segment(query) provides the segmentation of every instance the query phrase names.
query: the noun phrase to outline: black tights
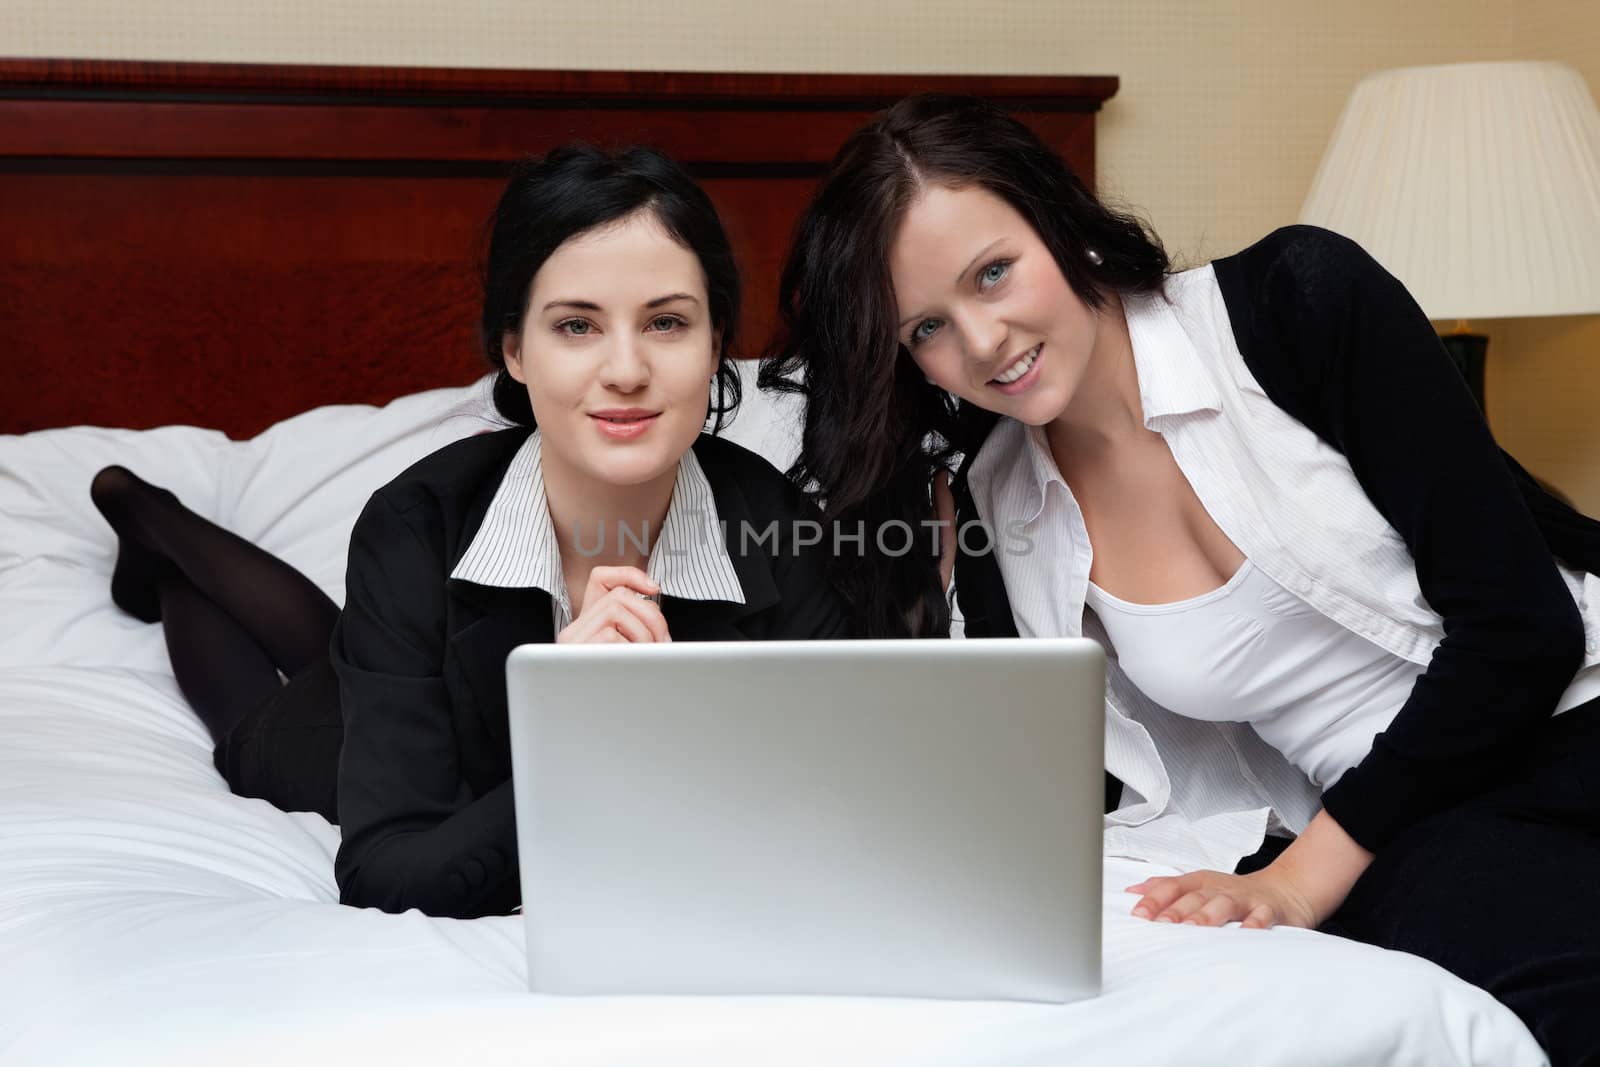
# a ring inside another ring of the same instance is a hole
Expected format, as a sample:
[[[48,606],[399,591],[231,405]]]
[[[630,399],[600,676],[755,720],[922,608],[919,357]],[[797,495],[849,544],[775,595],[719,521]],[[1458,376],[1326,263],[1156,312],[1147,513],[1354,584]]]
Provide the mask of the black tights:
[[[339,608],[315,584],[285,562],[184,507],[172,493],[146,483],[124,468],[113,466],[98,472],[91,485],[91,499],[119,536],[119,554],[112,581],[112,597],[121,608],[148,622],[162,620],[171,664],[180,688],[217,743],[221,743],[246,715],[281,689],[280,673],[289,679],[324,660]]]

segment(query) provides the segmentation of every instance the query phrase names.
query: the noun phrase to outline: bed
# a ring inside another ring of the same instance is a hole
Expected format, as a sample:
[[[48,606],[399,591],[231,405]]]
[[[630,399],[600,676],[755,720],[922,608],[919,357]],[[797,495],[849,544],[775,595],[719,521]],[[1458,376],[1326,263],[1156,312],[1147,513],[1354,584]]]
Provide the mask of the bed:
[[[158,631],[117,612],[106,592],[116,546],[85,493],[92,472],[115,461],[173,488],[187,503],[289,560],[341,600],[345,539],[365,496],[413,460],[492,421],[471,338],[470,240],[508,158],[575,136],[652,140],[690,162],[718,197],[752,282],[747,352],[770,326],[771,274],[810,179],[846,131],[883,102],[917,86],[963,87],[1006,99],[1092,174],[1093,110],[1115,90],[1115,79],[925,79],[393,71],[12,62],[0,73],[0,333],[10,386],[0,397],[0,1063],[15,1065],[381,1062],[406,1066],[507,1056],[548,1065],[845,1063],[938,1065],[1183,1064],[1539,1064],[1545,1060],[1525,1028],[1494,1000],[1423,961],[1306,931],[1178,928],[1132,920],[1122,887],[1163,869],[1111,857],[1105,866],[1105,994],[1070,1006],[812,998],[550,998],[527,995],[519,919],[444,920],[339,907],[331,869],[338,830],[319,818],[232,796],[212,768],[206,735],[175,689]],[[729,435],[784,465],[795,449],[795,409],[753,391]]]

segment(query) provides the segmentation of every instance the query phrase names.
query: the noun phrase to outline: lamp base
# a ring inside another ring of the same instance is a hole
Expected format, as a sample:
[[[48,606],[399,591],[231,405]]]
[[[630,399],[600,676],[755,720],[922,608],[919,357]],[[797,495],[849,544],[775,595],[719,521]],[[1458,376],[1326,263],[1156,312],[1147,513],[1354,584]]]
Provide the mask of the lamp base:
[[[1442,334],[1440,339],[1456,368],[1462,375],[1480,410],[1486,413],[1484,393],[1485,362],[1488,337],[1480,334],[1466,333]]]

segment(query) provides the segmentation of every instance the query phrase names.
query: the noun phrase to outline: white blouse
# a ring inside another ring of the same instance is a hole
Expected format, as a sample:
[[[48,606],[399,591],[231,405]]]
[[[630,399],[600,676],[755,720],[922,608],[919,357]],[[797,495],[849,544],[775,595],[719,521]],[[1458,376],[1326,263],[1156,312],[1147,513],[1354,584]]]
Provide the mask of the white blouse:
[[[1426,603],[1405,543],[1364,493],[1346,458],[1274,403],[1252,376],[1238,348],[1215,272],[1210,265],[1170,276],[1161,294],[1123,298],[1146,427],[1161,434],[1205,510],[1254,567],[1333,624],[1418,667],[1426,667],[1443,635],[1442,618]],[[1320,808],[1320,790],[1304,772],[1246,725],[1179,716],[1141,689],[1119,662],[1119,651],[1094,612],[1084,613],[1093,553],[1081,510],[1050,456],[1040,430],[1002,418],[973,459],[967,477],[977,512],[994,531],[995,554],[1020,637],[1088,636],[1108,647],[1106,768],[1126,784],[1123,804],[1106,818],[1106,852],[1181,867],[1229,870],[1259,847],[1264,832],[1277,824],[1299,833]],[[1584,620],[1587,658],[1560,705],[1568,708],[1600,693],[1600,577],[1560,568]]]
[[[513,458],[479,529],[449,577],[489,586],[541,589],[551,595],[554,628],[558,633],[572,622],[572,611],[554,527],[548,508],[541,463],[541,433],[534,431]],[[746,602],[726,545],[710,485],[691,448],[679,462],[673,494],[662,527],[649,556],[645,572],[660,585],[662,594],[683,599]],[[624,535],[615,529],[577,532],[580,545]],[[632,531],[643,541],[648,531]]]

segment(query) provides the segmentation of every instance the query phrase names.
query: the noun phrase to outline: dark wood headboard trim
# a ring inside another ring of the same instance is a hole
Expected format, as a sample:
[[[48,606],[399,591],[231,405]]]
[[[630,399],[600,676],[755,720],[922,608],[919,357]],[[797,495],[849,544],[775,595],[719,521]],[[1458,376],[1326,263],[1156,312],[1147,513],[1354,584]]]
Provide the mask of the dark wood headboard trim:
[[[1115,76],[1033,76],[769,74],[680,72],[586,71],[143,62],[131,61],[0,58],[0,96],[50,91],[77,95],[114,92],[147,96],[170,94],[221,96],[364,95],[376,100],[399,96],[412,104],[482,98],[482,102],[530,106],[544,100],[562,106],[680,107],[689,104],[734,108],[834,105],[845,109],[876,108],[916,91],[933,90],[981,95],[1011,109],[1034,111],[1095,111],[1118,90]]]
[[[140,427],[176,422],[214,426],[241,437],[316,404],[384,401],[411,391],[471,381],[483,368],[474,249],[512,161],[579,139],[611,147],[649,143],[685,164],[716,202],[744,273],[746,315],[736,351],[758,355],[775,326],[778,275],[793,225],[826,163],[872,113],[915,91],[979,94],[1009,108],[1090,181],[1094,173],[1095,114],[1118,87],[1114,77],[751,74],[413,69],[0,59],[0,203],[20,207],[0,214],[0,336],[10,388],[0,391],[0,434],[83,423]]]
[[[1117,89],[1116,77],[1029,77],[736,74],[415,69],[23,60],[0,60],[0,159],[406,161],[496,164],[554,146],[564,131],[603,143],[653,142],[689,165],[816,167],[825,163],[865,116],[912,92],[929,90],[977,94],[1044,121],[1095,112]]]

